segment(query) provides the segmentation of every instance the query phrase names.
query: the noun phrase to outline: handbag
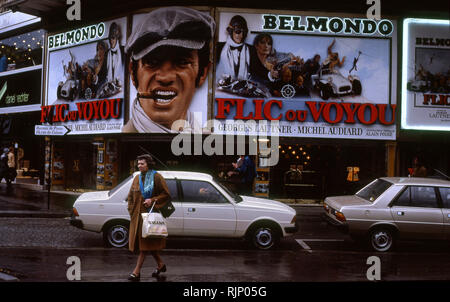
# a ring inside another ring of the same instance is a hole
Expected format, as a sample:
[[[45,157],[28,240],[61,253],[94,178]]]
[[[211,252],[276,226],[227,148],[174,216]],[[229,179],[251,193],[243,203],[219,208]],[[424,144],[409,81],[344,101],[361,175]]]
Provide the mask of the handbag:
[[[163,217],[166,218],[170,217],[173,213],[175,210],[175,208],[170,200],[164,204],[159,210]]]
[[[156,212],[152,212],[154,205],[154,203],[152,207],[148,213],[141,213],[143,221],[142,228],[142,238],[164,238],[168,236],[167,228],[165,219],[161,214]]]

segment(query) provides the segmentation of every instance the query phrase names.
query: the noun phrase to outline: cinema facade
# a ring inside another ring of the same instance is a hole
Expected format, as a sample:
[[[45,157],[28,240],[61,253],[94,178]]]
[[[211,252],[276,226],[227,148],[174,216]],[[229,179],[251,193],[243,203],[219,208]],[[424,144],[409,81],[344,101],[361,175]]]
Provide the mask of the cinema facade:
[[[48,30],[46,36],[42,102],[35,125],[65,126],[70,132],[63,136],[40,136],[47,172],[41,174],[41,183],[51,181],[51,188],[78,191],[111,189],[137,169],[134,160],[138,154],[149,152],[158,159],[156,168],[208,172],[233,188],[236,180],[226,177],[232,162],[236,162],[241,147],[237,142],[244,142],[246,153],[250,153],[257,164],[258,175],[254,185],[254,195],[292,201],[307,199],[320,200],[329,195],[352,193],[361,186],[380,176],[406,176],[416,153],[426,151],[430,166],[438,166],[444,173],[449,171],[448,156],[436,150],[448,148],[448,124],[441,122],[442,128],[423,131],[404,127],[400,120],[408,103],[403,104],[402,78],[401,73],[404,44],[404,14],[396,14],[377,20],[368,19],[366,15],[353,11],[336,13],[308,6],[275,10],[271,7],[255,9],[242,7],[200,6],[193,8],[212,15],[216,23],[216,33],[211,48],[211,70],[205,83],[197,89],[189,109],[200,122],[200,133],[190,134],[191,147],[177,145],[181,137],[176,133],[123,133],[122,128],[132,117],[132,106],[136,93],[128,71],[129,56],[123,55],[120,67],[115,70],[115,82],[107,88],[95,88],[82,75],[83,67],[92,63],[102,45],[106,45],[105,54],[111,46],[109,39],[112,28],[120,28],[118,43],[122,51],[131,32],[152,8],[136,0],[126,10],[105,10],[100,19],[89,14],[80,22],[46,18],[48,11],[41,12]],[[227,28],[232,18],[237,15],[245,19],[249,31],[244,42],[251,46],[258,35],[264,34],[272,39],[271,58],[261,64],[279,73],[268,81],[253,77],[239,78],[230,77],[219,46],[225,44],[229,35]],[[276,152],[280,160],[274,165],[270,165],[271,157]],[[448,114],[448,109],[442,103],[438,112]],[[205,146],[210,146],[214,152],[205,152]],[[336,65],[330,68],[329,62],[334,60]]]

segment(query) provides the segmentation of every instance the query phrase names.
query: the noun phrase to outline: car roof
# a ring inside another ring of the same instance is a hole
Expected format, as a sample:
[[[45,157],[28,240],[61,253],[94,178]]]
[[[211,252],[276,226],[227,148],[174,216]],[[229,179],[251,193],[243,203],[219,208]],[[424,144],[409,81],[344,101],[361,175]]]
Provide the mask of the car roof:
[[[396,185],[413,185],[434,186],[450,186],[450,181],[445,180],[441,179],[433,178],[410,177],[384,177],[380,179],[382,179],[392,183]]]
[[[192,180],[197,180],[210,181],[214,179],[211,175],[204,173],[185,171],[162,171],[158,170],[157,172],[161,174],[165,179],[175,179],[173,178]],[[134,172],[133,176],[135,176],[139,174],[141,172]]]

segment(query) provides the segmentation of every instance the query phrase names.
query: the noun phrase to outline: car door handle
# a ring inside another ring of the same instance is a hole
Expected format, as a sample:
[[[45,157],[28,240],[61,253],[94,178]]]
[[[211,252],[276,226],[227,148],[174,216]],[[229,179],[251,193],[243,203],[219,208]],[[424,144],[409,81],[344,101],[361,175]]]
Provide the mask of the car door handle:
[[[398,211],[397,214],[399,216],[404,216],[405,213],[402,211]]]
[[[197,210],[194,208],[188,208],[188,212],[194,212]]]

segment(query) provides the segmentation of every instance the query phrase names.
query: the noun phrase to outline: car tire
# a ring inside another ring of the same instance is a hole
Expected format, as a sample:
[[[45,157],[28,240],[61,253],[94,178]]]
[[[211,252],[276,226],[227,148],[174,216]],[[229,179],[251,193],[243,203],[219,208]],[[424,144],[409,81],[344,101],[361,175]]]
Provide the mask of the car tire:
[[[280,237],[279,233],[277,229],[273,224],[269,224],[265,223],[266,224],[259,224],[252,227],[249,233],[249,237],[248,238],[250,243],[256,248],[260,250],[267,250],[271,249],[277,245],[279,241]]]
[[[57,92],[57,98],[58,100],[62,99],[61,93],[62,87],[62,85],[58,85]]]
[[[104,242],[107,247],[113,247],[120,248],[128,246],[129,236],[129,224],[119,221],[119,222],[110,223],[104,228],[103,235]]]
[[[374,250],[378,252],[386,252],[393,249],[396,240],[395,236],[395,232],[390,228],[386,227],[377,227],[370,232],[369,239],[369,246]]]
[[[330,97],[332,93],[332,88],[328,85],[322,85],[320,88],[319,92],[320,96],[323,100],[328,100]]]
[[[360,81],[355,79],[354,81],[353,79],[352,86],[353,94],[356,95],[361,95],[362,91],[362,86]]]

